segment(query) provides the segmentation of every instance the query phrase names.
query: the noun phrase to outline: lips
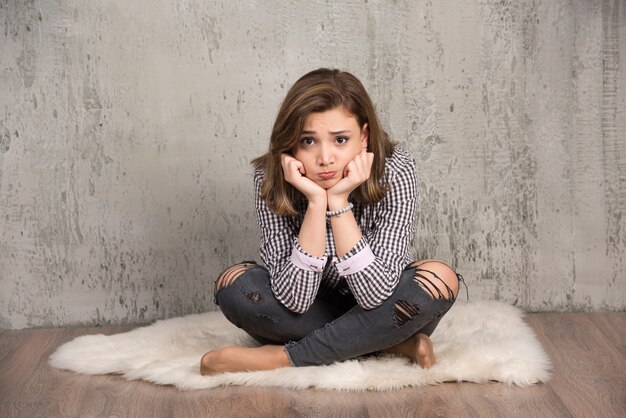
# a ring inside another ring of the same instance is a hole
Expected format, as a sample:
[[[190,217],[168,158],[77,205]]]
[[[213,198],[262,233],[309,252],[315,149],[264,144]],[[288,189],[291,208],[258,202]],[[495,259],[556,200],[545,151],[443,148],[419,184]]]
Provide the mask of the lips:
[[[335,176],[337,172],[335,171],[331,171],[333,172],[327,172],[319,173],[319,175],[321,178],[326,180],[331,179]]]

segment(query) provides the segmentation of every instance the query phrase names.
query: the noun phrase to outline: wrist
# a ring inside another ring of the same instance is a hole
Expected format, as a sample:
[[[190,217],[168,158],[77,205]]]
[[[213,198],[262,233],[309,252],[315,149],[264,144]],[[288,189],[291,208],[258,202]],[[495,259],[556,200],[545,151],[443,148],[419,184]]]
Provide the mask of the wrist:
[[[318,205],[324,206],[327,205],[327,195],[325,190],[320,187],[318,191],[316,189],[314,193],[308,193],[306,194],[304,193],[307,200],[309,204]]]
[[[319,212],[323,212],[325,213],[327,206],[327,202],[325,198],[317,198],[315,199],[309,199],[308,202],[307,208],[314,211]]]
[[[352,203],[348,203],[348,205],[343,208],[336,210],[327,211],[326,214],[327,217],[330,218],[340,215],[353,209],[353,205]]]
[[[346,197],[335,196],[335,197],[328,196],[328,203],[327,201],[329,211],[333,211],[342,209],[348,206],[349,203],[346,195]]]

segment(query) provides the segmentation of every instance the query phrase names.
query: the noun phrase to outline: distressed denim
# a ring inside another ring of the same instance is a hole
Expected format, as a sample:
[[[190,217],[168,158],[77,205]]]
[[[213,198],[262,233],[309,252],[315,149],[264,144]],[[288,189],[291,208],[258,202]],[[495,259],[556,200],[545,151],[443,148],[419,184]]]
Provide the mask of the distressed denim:
[[[325,365],[376,352],[393,346],[420,332],[430,336],[443,316],[455,301],[450,292],[448,296],[440,293],[436,296],[417,282],[416,277],[426,278],[419,273],[425,271],[410,265],[403,271],[399,283],[391,297],[374,309],[366,310],[359,306],[352,295],[342,295],[336,292],[320,292],[325,297],[318,296],[305,313],[297,314],[284,307],[274,296],[270,287],[270,277],[266,268],[255,263],[231,284],[219,289],[216,294],[216,302],[228,320],[263,344],[286,344],[285,350],[293,366]],[[457,274],[457,278],[462,281],[462,277]]]

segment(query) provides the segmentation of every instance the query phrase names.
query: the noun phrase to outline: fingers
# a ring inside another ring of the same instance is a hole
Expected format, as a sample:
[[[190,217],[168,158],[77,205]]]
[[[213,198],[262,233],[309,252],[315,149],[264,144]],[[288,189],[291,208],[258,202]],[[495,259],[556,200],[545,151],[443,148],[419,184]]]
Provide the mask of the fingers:
[[[347,164],[344,170],[344,177],[334,186],[327,191],[334,196],[346,198],[354,190],[368,179],[371,173],[371,169],[373,164],[374,154],[369,153],[364,149]]]
[[[319,201],[326,198],[326,194],[325,190],[306,177],[306,171],[303,163],[292,156],[284,153],[281,156],[281,163],[285,180],[305,195],[305,196],[310,202],[314,200]]]
[[[353,181],[357,182],[360,184],[366,181],[370,177],[371,170],[373,163],[374,153],[368,153],[365,148],[346,166],[344,173],[344,177],[351,177]]]
[[[292,156],[284,153],[281,156],[281,163],[286,180],[291,183],[291,180],[295,180],[299,177],[304,176],[306,173],[304,166],[301,162]]]

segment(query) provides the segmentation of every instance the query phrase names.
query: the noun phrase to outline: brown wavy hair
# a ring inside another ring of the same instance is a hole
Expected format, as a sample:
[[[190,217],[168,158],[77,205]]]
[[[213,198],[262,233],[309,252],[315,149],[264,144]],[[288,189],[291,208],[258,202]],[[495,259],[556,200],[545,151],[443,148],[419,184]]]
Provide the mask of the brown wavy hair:
[[[367,123],[369,132],[367,151],[375,154],[370,178],[353,191],[352,195],[356,202],[371,203],[381,201],[385,194],[384,171],[385,159],[392,154],[395,144],[381,127],[372,102],[361,82],[350,73],[334,69],[319,68],[304,75],[292,86],[280,107],[272,132],[268,152],[252,161],[254,168],[264,171],[264,178],[261,185],[260,196],[275,214],[294,216],[298,214],[294,203],[305,196],[285,180],[281,164],[281,153],[292,154],[298,143],[307,115],[316,112],[323,112],[341,107],[353,115],[361,128]]]

